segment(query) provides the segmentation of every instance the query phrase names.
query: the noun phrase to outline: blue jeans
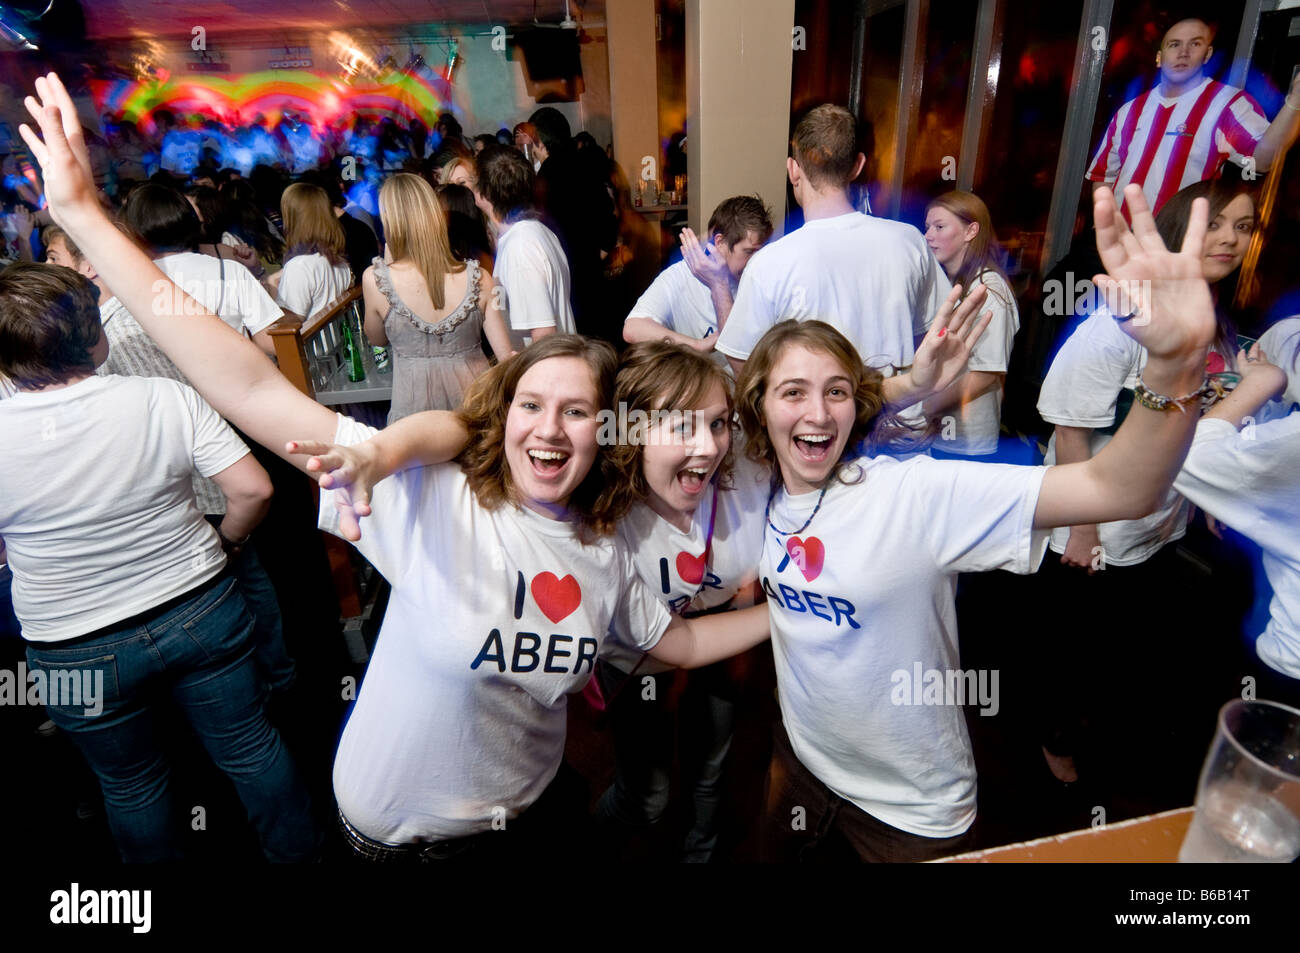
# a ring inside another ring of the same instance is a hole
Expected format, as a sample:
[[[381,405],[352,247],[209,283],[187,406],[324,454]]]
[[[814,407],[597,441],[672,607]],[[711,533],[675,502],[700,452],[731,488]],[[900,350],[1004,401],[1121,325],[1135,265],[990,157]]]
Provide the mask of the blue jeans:
[[[230,559],[230,567],[238,583],[242,595],[254,622],[253,635],[254,652],[260,678],[274,696],[291,688],[296,679],[296,667],[285,646],[281,611],[275,589],[251,542],[241,550],[238,556]],[[220,524],[222,516],[206,516],[207,521],[215,527]]]
[[[7,564],[0,566],[0,638],[19,638],[21,634],[20,625],[13,611],[11,594],[12,582],[12,574]]]
[[[253,623],[235,580],[225,575],[193,597],[154,613],[115,625],[70,644],[30,643],[26,651],[30,668],[89,673],[92,682],[102,678],[101,713],[82,705],[46,704],[51,719],[74,740],[101,781],[108,821],[125,862],[169,861],[180,856],[168,766],[156,742],[157,695],[171,694],[217,766],[230,777],[260,838],[264,854],[273,862],[305,861],[316,857],[320,840],[307,792],[281,739],[265,715],[250,636]]]

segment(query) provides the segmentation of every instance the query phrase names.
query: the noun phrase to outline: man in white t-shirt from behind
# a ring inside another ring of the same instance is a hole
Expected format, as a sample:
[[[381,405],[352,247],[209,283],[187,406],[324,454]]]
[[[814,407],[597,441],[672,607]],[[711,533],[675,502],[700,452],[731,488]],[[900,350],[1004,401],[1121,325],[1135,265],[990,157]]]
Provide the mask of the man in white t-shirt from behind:
[[[502,299],[500,306],[507,314],[513,349],[519,351],[540,338],[555,333],[575,333],[576,329],[570,296],[571,284],[567,259],[557,236],[538,219],[534,196],[535,173],[527,159],[517,151],[501,146],[486,146],[476,159],[478,179],[476,202],[489,219],[498,236],[493,276]]]
[[[268,330],[284,313],[247,268],[237,261],[200,254],[196,251],[201,239],[201,224],[189,202],[179,192],[161,185],[148,184],[133,190],[122,211],[123,222],[144,246],[159,268],[192,298],[216,314],[235,330],[247,334],[267,355],[274,356],[275,350]],[[183,308],[171,299],[175,290],[172,285],[159,281],[155,290],[168,299],[157,303],[161,311],[183,313]]]
[[[715,351],[718,335],[730,315],[739,281],[751,257],[766,244],[773,231],[770,212],[758,196],[733,196],[718,204],[708,223],[707,243],[702,246],[690,228],[682,232],[683,259],[664,270],[637,301],[624,322],[623,337],[629,343],[666,339],[712,355],[727,368],[726,358]]]
[[[804,212],[805,225],[756,253],[741,279],[729,319],[720,333],[716,349],[728,357],[737,373],[763,334],[776,323],[789,319],[826,321],[847,336],[868,364],[888,375],[912,364],[916,341],[923,335],[952,287],[917,228],[856,211],[848,189],[866,160],[857,147],[855,118],[844,108],[827,104],[814,108],[795,128],[787,171],[795,197]]]

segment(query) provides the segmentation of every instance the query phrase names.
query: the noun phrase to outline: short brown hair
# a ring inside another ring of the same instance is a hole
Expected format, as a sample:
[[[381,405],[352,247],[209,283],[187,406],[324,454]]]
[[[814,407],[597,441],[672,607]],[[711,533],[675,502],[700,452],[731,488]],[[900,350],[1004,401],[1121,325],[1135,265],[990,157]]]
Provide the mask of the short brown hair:
[[[475,158],[479,194],[486,200],[501,220],[505,221],[534,208],[535,173],[530,162],[518,150],[501,146],[488,146]]]
[[[79,248],[61,227],[56,224],[49,224],[42,232],[41,240],[46,249],[56,240],[62,240],[70,256],[78,262],[84,261],[84,256]]]
[[[625,406],[629,415],[638,410],[650,415],[655,411],[688,410],[699,406],[714,385],[721,386],[727,403],[727,419],[730,425],[734,403],[730,376],[713,360],[683,345],[665,341],[650,341],[633,344],[626,350],[616,378],[614,405],[621,412]],[[622,480],[637,500],[643,500],[650,494],[643,467],[644,441],[618,441],[610,452]],[[733,457],[730,448],[717,471],[719,488],[729,488]]]
[[[823,322],[787,320],[776,324],[765,333],[745,363],[736,387],[737,412],[747,440],[746,453],[750,459],[771,468],[774,480],[779,479],[779,463],[766,429],[763,405],[772,369],[788,346],[799,346],[828,354],[842,365],[853,386],[856,413],[841,463],[889,446],[899,449],[917,449],[924,443],[925,433],[910,426],[887,409],[883,392],[883,377],[880,372],[866,366],[850,341],[834,327]]]
[[[0,272],[0,371],[22,389],[32,389],[64,383],[78,373],[94,373],[94,360],[91,353],[102,333],[96,287],[81,274],[67,267],[22,262],[11,264]]]
[[[773,231],[770,211],[761,198],[756,196],[735,196],[725,200],[716,207],[708,223],[708,236],[719,234],[732,247],[745,240],[750,230],[758,234],[760,243],[766,243]]]
[[[506,421],[520,379],[530,369],[545,360],[558,357],[578,357],[590,368],[596,391],[595,407],[609,409],[614,386],[617,358],[610,344],[574,334],[556,334],[547,336],[479,376],[466,392],[461,408],[457,412],[470,434],[468,443],[457,459],[480,505],[490,511],[517,500],[504,448]],[[626,513],[634,499],[620,476],[608,450],[598,446],[596,462],[569,499],[569,505],[577,517],[578,535],[584,542],[613,534],[618,520]]]
[[[827,186],[846,187],[852,180],[857,157],[856,123],[851,113],[845,108],[831,104],[824,104],[814,108],[797,124],[791,143],[794,157],[813,187],[819,189]]]

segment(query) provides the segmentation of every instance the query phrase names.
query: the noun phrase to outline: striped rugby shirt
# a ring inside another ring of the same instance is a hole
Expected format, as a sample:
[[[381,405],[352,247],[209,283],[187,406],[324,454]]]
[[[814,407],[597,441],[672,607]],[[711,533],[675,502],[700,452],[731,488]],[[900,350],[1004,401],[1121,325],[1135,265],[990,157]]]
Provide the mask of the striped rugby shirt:
[[[1226,159],[1243,166],[1270,125],[1259,105],[1246,91],[1206,78],[1195,88],[1171,100],[1160,95],[1158,85],[1120,107],[1111,120],[1085,179],[1112,185],[1126,220],[1129,216],[1121,192],[1132,181],[1140,184],[1153,213],[1182,188],[1217,175]]]

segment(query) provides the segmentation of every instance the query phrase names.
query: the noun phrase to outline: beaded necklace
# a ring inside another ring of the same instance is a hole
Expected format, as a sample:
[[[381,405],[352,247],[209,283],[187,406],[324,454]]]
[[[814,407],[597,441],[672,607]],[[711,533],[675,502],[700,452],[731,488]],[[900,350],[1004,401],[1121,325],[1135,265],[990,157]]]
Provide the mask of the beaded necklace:
[[[774,525],[770,518],[771,507],[776,491],[775,487],[770,491],[765,510],[765,519],[768,525],[773,531],[782,536],[789,536],[801,534],[812,522],[819,510],[829,485],[829,480],[821,489],[816,506],[804,524],[795,531],[789,532],[781,530]]]

